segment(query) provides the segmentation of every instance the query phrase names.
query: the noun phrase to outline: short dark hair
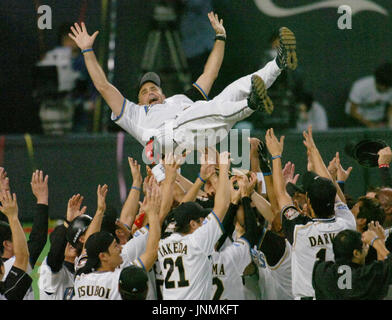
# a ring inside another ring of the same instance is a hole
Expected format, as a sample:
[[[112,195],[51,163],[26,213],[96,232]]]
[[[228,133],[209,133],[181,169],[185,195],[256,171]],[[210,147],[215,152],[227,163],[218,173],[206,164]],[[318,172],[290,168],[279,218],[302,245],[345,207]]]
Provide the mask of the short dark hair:
[[[388,87],[392,87],[392,64],[390,63],[385,63],[377,67],[377,69],[375,71],[375,75],[376,83]]]
[[[12,241],[12,234],[11,229],[8,223],[4,222],[5,221],[0,221],[0,255],[3,255],[4,251],[4,247],[3,242],[6,241]]]
[[[361,204],[359,208],[359,212],[357,216],[357,218],[365,218],[366,222],[365,231],[367,230],[367,224],[371,222],[372,221],[376,222],[377,220],[381,225],[384,223],[385,217],[385,213],[378,199],[372,198],[368,198],[364,196],[363,196],[359,198],[357,202],[361,202]]]
[[[176,222],[176,226],[175,231],[181,233],[187,233],[190,231],[190,227],[189,223],[193,220],[196,221],[203,217],[206,217],[211,211],[211,210],[203,208],[201,205],[195,202],[184,202],[180,206],[173,210],[173,215]]]
[[[361,233],[356,231],[347,229],[342,231],[337,234],[333,241],[333,249],[335,261],[343,261],[350,262],[353,257],[353,251],[356,250],[362,251],[362,247],[363,243],[362,242]]]
[[[306,110],[308,111],[310,110],[312,105],[314,101],[313,95],[311,93],[307,92],[301,92],[303,93],[299,94],[297,101],[298,103],[302,103],[306,106]]]
[[[313,172],[307,171],[303,176],[303,183],[304,189],[307,193],[307,197],[309,198],[312,209],[313,208],[315,215],[319,218],[326,218],[331,217],[334,213],[334,209],[335,199],[337,191],[335,186],[331,180],[323,177],[319,176]]]

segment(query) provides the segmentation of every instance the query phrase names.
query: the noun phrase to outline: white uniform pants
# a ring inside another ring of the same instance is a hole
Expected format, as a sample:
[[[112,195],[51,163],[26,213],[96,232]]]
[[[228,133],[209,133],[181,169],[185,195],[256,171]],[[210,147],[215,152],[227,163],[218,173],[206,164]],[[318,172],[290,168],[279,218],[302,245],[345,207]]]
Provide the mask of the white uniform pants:
[[[243,77],[235,81],[229,85],[218,95],[213,99],[209,101],[197,101],[188,108],[179,114],[173,123],[173,138],[176,143],[186,148],[195,149],[196,145],[200,146],[199,142],[203,141],[210,146],[218,143],[226,137],[229,131],[235,124],[251,115],[254,111],[247,106],[247,99],[251,90],[251,78],[253,74],[259,75],[265,83],[267,89],[270,87],[280,74],[281,72],[274,59],[268,63],[260,70],[252,74]]]

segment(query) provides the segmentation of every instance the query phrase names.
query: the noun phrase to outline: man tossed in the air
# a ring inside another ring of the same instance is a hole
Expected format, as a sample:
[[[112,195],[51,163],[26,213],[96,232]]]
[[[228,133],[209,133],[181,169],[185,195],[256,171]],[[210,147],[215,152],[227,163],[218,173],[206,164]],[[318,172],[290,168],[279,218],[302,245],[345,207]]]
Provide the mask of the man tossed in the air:
[[[138,103],[131,102],[122,95],[107,79],[97,60],[92,47],[99,32],[89,35],[83,22],[80,27],[76,22],[71,28],[70,36],[76,43],[82,51],[88,71],[96,88],[101,94],[112,111],[112,120],[139,141],[143,146],[153,138],[162,147],[163,153],[170,152],[180,144],[182,150],[186,148],[193,150],[207,145],[211,146],[219,143],[236,123],[248,117],[256,110],[260,109],[269,114],[273,111],[273,105],[266,91],[273,83],[280,74],[283,69],[296,69],[297,63],[295,34],[283,26],[280,30],[280,44],[277,58],[267,63],[263,69],[239,79],[229,85],[213,99],[209,100],[208,94],[217,76],[223,60],[226,35],[223,20],[219,20],[218,16],[211,12],[208,17],[212,26],[216,33],[216,41],[202,73],[189,91],[184,94],[179,94],[166,98],[161,89],[161,82],[159,76],[152,72],[146,73],[142,78],[139,85]]]

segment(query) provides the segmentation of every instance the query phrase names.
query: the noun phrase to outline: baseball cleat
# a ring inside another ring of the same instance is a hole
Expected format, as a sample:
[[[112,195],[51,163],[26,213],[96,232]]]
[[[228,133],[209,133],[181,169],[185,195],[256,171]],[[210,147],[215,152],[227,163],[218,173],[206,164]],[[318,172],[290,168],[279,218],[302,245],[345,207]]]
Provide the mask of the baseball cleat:
[[[248,107],[254,110],[259,110],[264,111],[268,114],[272,114],[274,107],[272,101],[267,94],[267,90],[264,82],[260,76],[256,75],[252,75],[251,82],[251,91],[248,98]]]
[[[296,51],[296,39],[294,34],[291,30],[286,27],[281,27],[279,30],[279,38],[280,44],[277,50],[278,52],[277,60],[278,66],[282,69],[289,69],[294,70],[297,68],[298,62]]]

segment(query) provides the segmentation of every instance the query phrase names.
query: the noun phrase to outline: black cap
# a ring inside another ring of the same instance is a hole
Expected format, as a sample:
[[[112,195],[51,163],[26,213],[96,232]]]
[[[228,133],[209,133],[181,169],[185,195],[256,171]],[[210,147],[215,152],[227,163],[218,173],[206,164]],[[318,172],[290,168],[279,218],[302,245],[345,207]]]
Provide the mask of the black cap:
[[[306,194],[302,186],[299,186],[290,182],[288,182],[286,186],[286,190],[288,194],[292,197],[296,194],[294,193]]]
[[[377,139],[366,139],[362,140],[356,144],[352,142],[346,145],[345,150],[348,155],[356,160],[361,166],[370,168],[371,167],[378,167],[378,151],[388,146],[383,140]]]
[[[184,203],[183,203],[175,209],[173,211],[173,215],[176,222],[177,229],[178,227],[182,227],[188,225],[191,220],[195,221],[202,217],[205,218],[211,211],[211,209],[206,209],[204,208],[199,204],[195,202],[186,202]]]
[[[139,89],[147,82],[151,82],[155,84],[159,87],[161,87],[161,80],[159,76],[154,72],[146,72],[142,77],[139,83]]]
[[[148,279],[147,272],[142,268],[132,265],[123,269],[120,274],[119,281],[119,291],[124,301],[125,300],[144,300],[146,296],[148,288]]]
[[[319,217],[327,217],[334,214],[334,205],[337,191],[335,186],[333,182],[329,179],[319,176],[313,172],[306,172],[303,177],[303,189],[307,194],[310,201],[312,207],[315,213]]]

